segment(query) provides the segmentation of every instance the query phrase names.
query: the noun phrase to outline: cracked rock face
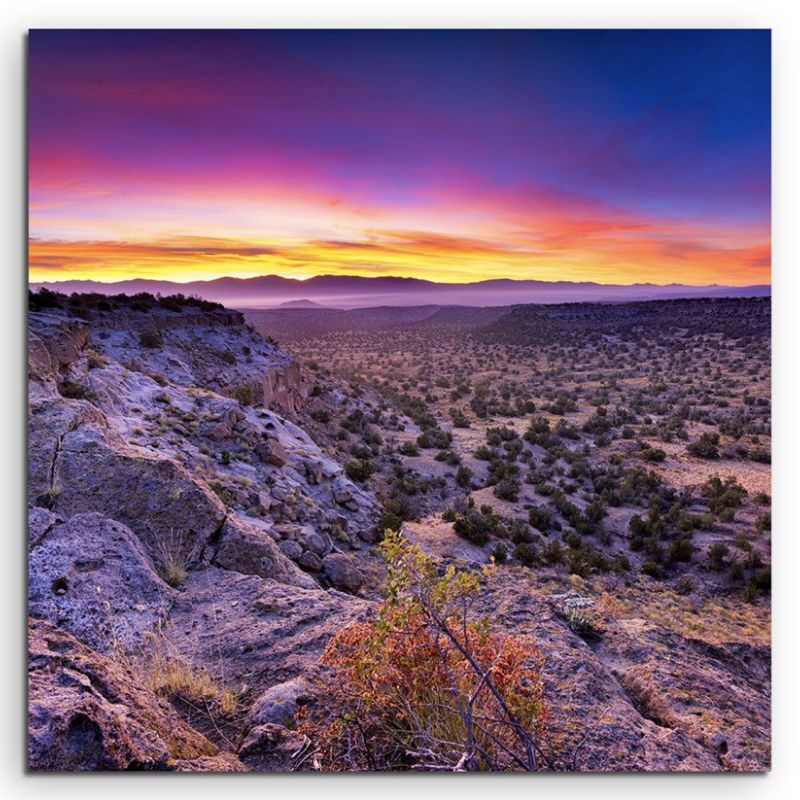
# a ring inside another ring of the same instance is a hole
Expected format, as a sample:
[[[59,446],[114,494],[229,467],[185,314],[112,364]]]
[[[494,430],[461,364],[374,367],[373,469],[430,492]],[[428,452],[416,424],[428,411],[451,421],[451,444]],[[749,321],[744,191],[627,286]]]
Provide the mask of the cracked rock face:
[[[337,548],[359,548],[358,531],[372,529],[377,503],[370,493],[346,480],[341,465],[324,453],[302,429],[280,416],[278,409],[296,407],[304,398],[303,378],[287,356],[244,326],[234,312],[171,314],[157,309],[151,313],[122,313],[75,320],[60,312],[31,314],[29,443],[29,612],[31,616],[30,684],[31,688],[30,765],[33,770],[165,769],[179,771],[237,771],[290,768],[296,734],[260,716],[246,722],[250,702],[278,682],[318,674],[318,658],[331,636],[350,621],[370,612],[372,604],[327,587],[333,584],[352,592],[360,587],[354,566],[341,564],[334,583],[322,566],[335,548],[328,529],[337,531]],[[190,671],[203,671],[241,695],[238,723],[244,758],[237,757],[235,744],[176,700],[175,708],[136,681],[126,664],[154,640]],[[332,481],[348,496],[348,509],[330,505]]]
[[[147,633],[166,620],[175,593],[157,575],[140,541],[125,525],[95,513],[77,515],[58,525],[53,514],[50,527],[29,555],[29,614],[50,620],[100,652],[108,652],[117,647],[138,645]],[[34,521],[42,515],[34,513]]]
[[[111,448],[101,436],[93,437],[85,427],[64,436],[55,472],[55,485],[62,487],[54,505],[58,512],[67,515],[93,510],[101,512],[130,526],[140,538],[156,564],[174,555],[184,558],[189,565],[197,564],[208,541],[219,528],[225,517],[225,509],[218,497],[204,484],[188,474],[186,470],[172,460],[136,454]]]

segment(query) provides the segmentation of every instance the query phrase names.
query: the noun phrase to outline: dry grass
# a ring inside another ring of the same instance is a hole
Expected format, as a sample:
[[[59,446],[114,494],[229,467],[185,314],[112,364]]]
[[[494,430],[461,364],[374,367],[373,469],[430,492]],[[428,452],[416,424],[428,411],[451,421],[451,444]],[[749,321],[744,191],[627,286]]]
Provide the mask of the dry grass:
[[[173,536],[160,542],[158,550],[158,562],[156,566],[157,573],[162,580],[173,588],[177,588],[185,583],[188,577],[188,565],[182,540]]]
[[[212,717],[232,717],[239,708],[238,692],[226,686],[224,680],[217,677],[206,667],[193,665],[176,651],[159,628],[149,633],[145,641],[137,647],[125,649],[119,644],[115,649],[115,657],[131,669],[139,678],[142,684],[159,696],[171,701],[180,701]]]
[[[209,708],[223,716],[232,716],[238,708],[238,697],[236,692],[223,686],[205,667],[193,667],[180,658],[172,656],[160,649],[145,663],[142,678],[145,685],[158,695],[170,699],[180,699],[192,705]]]

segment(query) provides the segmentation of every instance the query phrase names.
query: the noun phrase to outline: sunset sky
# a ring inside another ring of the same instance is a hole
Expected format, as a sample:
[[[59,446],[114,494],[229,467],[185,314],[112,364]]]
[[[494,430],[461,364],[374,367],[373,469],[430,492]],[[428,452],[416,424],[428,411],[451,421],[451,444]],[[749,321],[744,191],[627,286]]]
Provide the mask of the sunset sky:
[[[33,31],[30,36],[29,178],[30,182],[30,280],[161,278],[179,280],[274,274],[300,278],[320,274],[395,275],[459,282],[499,277],[631,283],[770,283],[770,39],[767,31],[270,31]]]

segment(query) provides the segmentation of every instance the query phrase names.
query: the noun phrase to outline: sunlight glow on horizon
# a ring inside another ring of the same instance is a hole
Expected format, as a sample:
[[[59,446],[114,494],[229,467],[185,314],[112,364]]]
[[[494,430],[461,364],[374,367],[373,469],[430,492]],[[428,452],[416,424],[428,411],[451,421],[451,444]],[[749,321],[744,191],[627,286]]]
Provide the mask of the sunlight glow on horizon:
[[[413,277],[457,283],[504,278],[614,283],[759,284],[770,283],[769,36],[765,31],[564,32],[32,31],[30,44],[29,279],[34,283],[86,278],[106,282],[137,278],[189,281],[274,274],[302,279],[324,274]],[[702,51],[702,73],[691,59]]]

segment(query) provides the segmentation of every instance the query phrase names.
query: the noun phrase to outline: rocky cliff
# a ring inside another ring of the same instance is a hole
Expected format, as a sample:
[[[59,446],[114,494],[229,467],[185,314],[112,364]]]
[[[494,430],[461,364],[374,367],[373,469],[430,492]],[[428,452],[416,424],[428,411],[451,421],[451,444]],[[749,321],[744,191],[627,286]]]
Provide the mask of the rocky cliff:
[[[49,659],[71,674],[75,689],[52,695],[40,688],[51,670],[32,671],[31,767],[38,769],[176,768],[203,755],[202,768],[244,769],[238,758],[213,759],[218,749],[195,733],[191,748],[160,741],[158,730],[174,728],[173,714],[144,687],[127,685],[134,679],[120,670],[115,696],[89,701],[80,686],[97,682],[85,670],[106,674],[113,658],[138,653],[158,639],[178,659],[188,631],[201,637],[192,648],[232,649],[239,657],[234,682],[249,696],[301,671],[332,633],[362,606],[350,597],[365,580],[354,557],[372,535],[376,509],[375,497],[346,478],[341,465],[318,447],[305,432],[280,415],[281,408],[297,408],[303,397],[301,373],[285,354],[246,326],[238,314],[224,310],[167,309],[157,305],[144,309],[48,309],[30,314],[29,367],[29,612],[36,620],[31,641],[32,666]],[[247,603],[289,602],[303,645],[285,630],[280,637],[286,665],[276,653],[262,663],[264,640],[249,659],[240,658],[246,637],[263,635],[242,613]],[[116,743],[127,723],[116,721],[106,704],[123,704],[137,720],[128,749]],[[213,625],[218,615],[232,609],[246,628],[234,639]],[[54,639],[69,643],[46,655]],[[146,718],[138,718],[138,705],[150,705]],[[68,667],[66,649],[82,664]],[[202,668],[213,669],[211,652]]]

